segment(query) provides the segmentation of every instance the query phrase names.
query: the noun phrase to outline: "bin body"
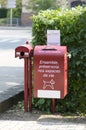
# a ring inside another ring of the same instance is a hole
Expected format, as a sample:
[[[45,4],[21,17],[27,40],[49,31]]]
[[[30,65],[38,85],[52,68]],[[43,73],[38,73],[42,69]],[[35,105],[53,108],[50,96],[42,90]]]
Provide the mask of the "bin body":
[[[34,50],[34,97],[39,98],[49,98],[62,99],[66,96],[67,92],[67,81],[68,77],[67,79],[68,71],[67,73],[68,67],[67,67],[68,62],[67,55],[67,47],[65,46],[36,46]]]

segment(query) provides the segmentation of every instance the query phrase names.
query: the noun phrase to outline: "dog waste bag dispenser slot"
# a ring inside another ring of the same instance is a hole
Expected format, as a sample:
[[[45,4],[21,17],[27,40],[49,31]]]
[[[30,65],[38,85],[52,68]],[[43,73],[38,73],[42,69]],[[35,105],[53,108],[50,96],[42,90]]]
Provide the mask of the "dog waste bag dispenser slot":
[[[27,42],[26,44],[19,46],[15,49],[15,57],[23,58],[26,59],[24,58],[29,58],[30,56],[30,55],[32,48]]]
[[[65,46],[36,46],[34,50],[34,97],[39,98],[47,98],[58,99],[62,99],[66,96],[67,92],[67,47]]]

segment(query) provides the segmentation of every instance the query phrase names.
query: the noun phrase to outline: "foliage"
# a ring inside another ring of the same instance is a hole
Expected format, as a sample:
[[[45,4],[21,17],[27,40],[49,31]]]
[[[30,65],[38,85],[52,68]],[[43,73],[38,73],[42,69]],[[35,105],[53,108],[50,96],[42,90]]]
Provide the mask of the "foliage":
[[[57,7],[63,8],[67,8],[68,6],[68,0],[56,0]]]
[[[13,12],[12,10],[13,14],[13,17],[21,17],[21,13],[22,9],[21,10],[22,5],[22,1],[20,0],[16,0],[16,8],[13,8]],[[10,17],[10,11],[9,9],[7,16]]]
[[[85,5],[86,7],[86,2],[84,1],[79,0],[77,1],[73,1],[71,4],[72,7],[79,6],[79,5],[84,7]]]
[[[5,17],[10,17],[10,9],[7,9],[7,0],[3,1],[4,0],[0,0],[0,3],[2,8],[0,10],[0,16],[2,16],[1,18],[3,18],[3,15],[6,11],[6,13]],[[22,7],[21,9],[22,5],[22,0],[16,0],[16,8],[11,9],[14,11],[12,11],[13,13],[13,17],[20,17],[21,15]],[[3,7],[4,7],[4,8],[3,9]]]
[[[16,104],[18,105],[12,105],[14,106],[10,109],[15,110],[15,113],[18,109],[20,111],[24,111],[24,101],[20,101]]]
[[[9,11],[5,8],[7,3],[7,0],[3,1],[4,0],[0,0],[0,8],[1,6],[0,11],[0,18],[6,18],[7,16],[7,11]]]
[[[0,11],[0,18],[4,18],[7,17],[7,11],[9,10],[1,8]]]
[[[47,99],[48,100],[42,99],[37,100],[39,99],[35,99],[34,101],[33,99],[33,104],[34,108],[42,111],[47,111],[45,112],[50,113],[50,111],[51,107],[50,109],[51,100]]]
[[[2,26],[6,25],[6,21],[8,21],[4,18],[0,18],[0,26]]]
[[[28,3],[27,8],[31,9],[29,8],[31,8],[34,13],[35,11],[35,13],[40,11],[41,10],[51,9],[55,9],[59,7],[67,7],[67,0],[60,0],[62,1],[58,0],[28,0]]]
[[[6,7],[7,1],[8,0],[2,1],[4,0],[0,0],[0,3],[1,7]]]
[[[22,9],[21,10],[22,5],[22,1],[21,0],[17,0],[16,3],[16,8],[14,8],[13,12],[13,16],[16,17],[21,17],[21,13]]]
[[[47,37],[46,39],[47,28],[48,29],[56,29],[54,30],[60,29],[61,33],[61,45],[66,45],[68,48],[68,52],[71,53],[72,57],[73,58],[69,59],[69,65],[68,84],[68,95],[62,100],[57,100],[57,105],[56,107],[58,112],[81,112],[86,113],[86,70],[85,72],[86,68],[86,6],[85,8],[79,7],[70,9],[62,10],[53,10],[41,11],[37,16],[33,16],[33,31],[32,29],[33,34],[33,38],[32,42],[33,46],[46,44]],[[38,103],[40,105],[40,109],[42,109],[46,110],[46,106],[47,104],[47,108],[50,108],[47,100],[45,104],[45,99],[43,99],[43,104],[40,103],[42,102],[39,102],[40,99],[35,102],[35,107]]]

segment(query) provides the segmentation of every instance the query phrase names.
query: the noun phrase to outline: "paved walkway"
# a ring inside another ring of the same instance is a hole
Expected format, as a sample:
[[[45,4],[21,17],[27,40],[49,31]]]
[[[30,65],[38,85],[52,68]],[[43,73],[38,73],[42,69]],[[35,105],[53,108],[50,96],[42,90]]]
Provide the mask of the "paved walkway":
[[[71,123],[67,123],[59,122],[61,123],[49,122],[43,122],[29,121],[0,121],[0,130],[86,130],[86,128],[84,124],[79,124]]]
[[[75,122],[69,121],[71,122],[61,120],[61,119],[56,120],[54,117],[52,120],[52,117],[48,117],[48,115],[42,119],[40,118],[42,117],[40,117],[35,120],[27,120],[30,119],[31,117],[30,115],[26,121],[22,116],[21,120],[18,120],[14,119],[16,120],[7,119],[7,117],[4,119],[3,120],[0,116],[0,130],[86,130],[86,125],[84,121],[84,123],[82,122],[77,123]],[[10,64],[8,61],[6,62],[5,63],[9,63],[7,64],[11,67],[5,66],[7,65],[2,63],[4,63],[3,60],[3,57],[1,57],[0,60],[1,65],[0,68],[0,88],[1,86],[0,91],[0,104],[1,110],[5,107],[6,109],[6,106],[3,106],[3,103],[8,99],[22,91],[23,91],[23,65],[20,65],[23,63],[19,63],[19,59],[18,59],[18,63],[16,62],[13,61],[13,64]],[[9,58],[5,56],[7,55],[5,54],[9,53],[10,50],[6,51],[4,51],[5,58]],[[34,119],[34,114],[33,116],[32,114],[33,118],[31,119]],[[17,65],[19,64],[20,66]],[[1,27],[0,29],[2,29]],[[10,58],[12,58],[11,56]],[[14,66],[11,66],[12,65]],[[8,106],[8,103],[7,104]],[[27,116],[27,113],[26,114]],[[48,120],[49,119],[51,120]]]
[[[11,110],[10,110],[6,112],[5,113],[0,115],[0,130],[86,130],[86,119],[84,117],[70,116],[62,116],[59,114],[44,114],[33,110],[31,114],[30,112],[25,113],[22,111],[13,109]]]
[[[13,98],[11,97],[15,97],[15,95],[19,94],[24,90],[23,85],[23,84],[24,78],[23,80],[24,74],[24,61],[22,59],[20,60],[17,58],[15,58],[15,48],[20,45],[24,44],[27,39],[31,39],[31,27],[26,28],[18,27],[20,28],[13,27],[15,28],[11,27],[0,27],[0,112],[1,112],[7,109],[10,105],[11,103],[12,105],[12,100],[9,100]]]

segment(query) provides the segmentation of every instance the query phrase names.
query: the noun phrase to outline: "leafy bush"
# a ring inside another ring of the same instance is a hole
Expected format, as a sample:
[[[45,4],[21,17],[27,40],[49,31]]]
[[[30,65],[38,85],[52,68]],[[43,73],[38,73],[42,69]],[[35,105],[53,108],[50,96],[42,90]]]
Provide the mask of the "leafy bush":
[[[0,18],[6,18],[7,16],[7,11],[9,10],[2,8],[0,10]]]
[[[7,21],[7,19],[5,18],[0,18],[0,26],[5,26]]]
[[[60,29],[61,33],[61,45],[65,45],[68,47],[68,51],[70,52],[72,56],[70,60],[69,58],[69,66],[68,91],[68,95],[62,100],[57,100],[57,105],[56,107],[58,112],[81,112],[86,113],[86,6],[85,8],[79,7],[70,9],[62,10],[53,10],[41,11],[37,16],[33,16],[33,31],[32,29],[33,34],[33,38],[32,42],[33,46],[46,44],[46,40],[47,40],[46,36],[47,32],[47,29],[56,30]],[[38,104],[40,105],[40,109],[43,109],[43,106],[45,110],[49,107],[48,100],[47,103],[43,100],[45,102],[42,104],[38,101],[42,99],[40,99],[35,102],[35,107],[37,103]],[[45,107],[46,105],[47,104],[48,104],[47,108]]]
[[[12,13],[12,17],[15,18],[20,18],[21,17],[22,7],[21,9],[22,5],[22,0],[16,0],[16,8],[11,9],[13,10]],[[7,17],[10,18],[10,8],[7,13]]]

